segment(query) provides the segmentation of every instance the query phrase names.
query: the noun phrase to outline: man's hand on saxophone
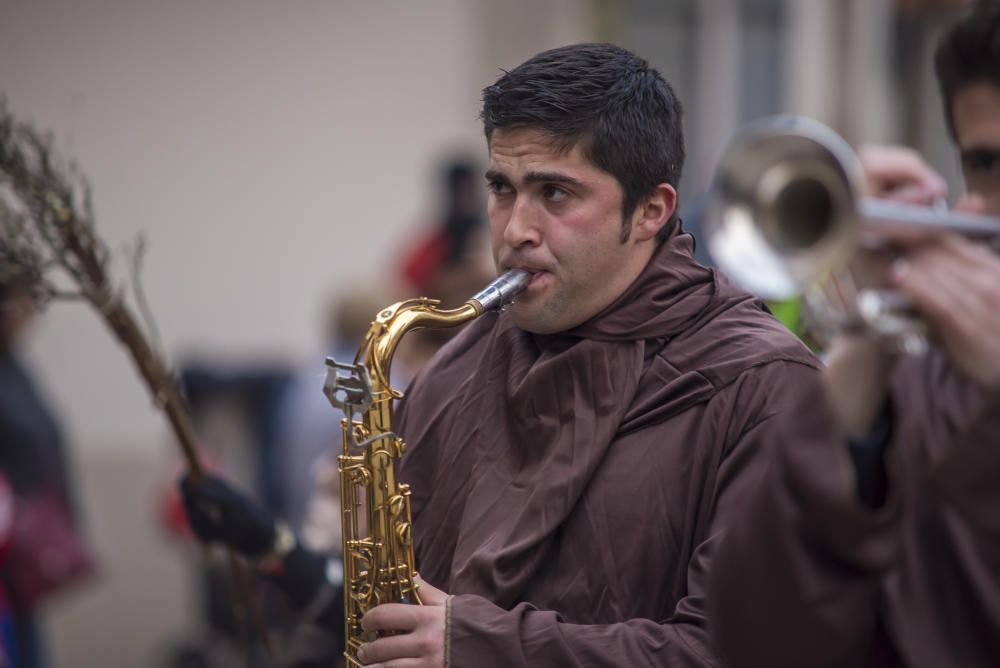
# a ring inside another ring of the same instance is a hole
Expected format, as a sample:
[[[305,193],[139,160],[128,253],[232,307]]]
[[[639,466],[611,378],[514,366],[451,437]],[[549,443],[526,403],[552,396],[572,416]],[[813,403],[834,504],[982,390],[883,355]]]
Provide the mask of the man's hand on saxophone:
[[[398,635],[388,635],[360,646],[357,655],[362,664],[387,668],[443,668],[445,664],[445,643],[449,595],[417,577],[419,592],[423,605],[388,603],[375,607],[363,616],[362,625],[366,632],[392,632]]]

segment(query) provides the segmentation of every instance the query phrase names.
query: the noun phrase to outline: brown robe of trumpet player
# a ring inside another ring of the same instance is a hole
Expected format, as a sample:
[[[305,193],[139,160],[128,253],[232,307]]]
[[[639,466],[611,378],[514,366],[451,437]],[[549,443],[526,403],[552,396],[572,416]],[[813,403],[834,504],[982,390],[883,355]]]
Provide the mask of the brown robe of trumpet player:
[[[886,269],[886,279],[908,297],[929,326],[932,346],[924,355],[895,358],[868,337],[844,334],[834,341],[824,383],[809,390],[769,447],[770,467],[740,509],[716,557],[708,588],[714,644],[725,665],[737,667],[875,666],[882,667],[1000,666],[1000,405],[1000,258],[985,245],[944,231],[893,238],[900,258]],[[941,38],[935,60],[947,122],[960,154],[967,193],[955,208],[1000,217],[1000,3],[983,1]],[[944,181],[910,150],[872,146],[861,154],[873,194],[926,205],[944,195]]]

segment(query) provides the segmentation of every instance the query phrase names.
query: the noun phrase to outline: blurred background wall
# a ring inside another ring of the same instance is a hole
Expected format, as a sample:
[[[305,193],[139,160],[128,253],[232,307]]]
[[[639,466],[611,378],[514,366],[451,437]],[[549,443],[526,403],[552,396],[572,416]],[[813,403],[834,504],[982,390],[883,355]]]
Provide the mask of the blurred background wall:
[[[541,50],[576,41],[612,40],[651,60],[675,85],[686,107],[689,160],[680,195],[685,206],[694,203],[707,183],[718,152],[735,129],[752,118],[783,111],[805,113],[832,125],[851,141],[902,141],[916,146],[954,182],[957,168],[944,131],[929,59],[934,37],[965,3],[959,1],[819,0],[448,0],[288,1],[0,0],[0,90],[16,114],[50,130],[61,153],[74,157],[93,185],[99,228],[116,252],[141,233],[149,240],[142,280],[165,346],[174,359],[195,357],[233,365],[264,361],[322,366],[318,350],[320,306],[339,287],[384,283],[436,200],[436,164],[456,152],[485,157],[478,119],[479,90],[499,73]],[[72,441],[87,522],[104,563],[103,580],[53,607],[49,622],[58,666],[149,666],[169,638],[192,631],[194,586],[181,549],[162,537],[153,513],[172,453],[165,430],[124,356],[85,307],[59,304],[49,309],[30,342],[30,356],[61,413]]]

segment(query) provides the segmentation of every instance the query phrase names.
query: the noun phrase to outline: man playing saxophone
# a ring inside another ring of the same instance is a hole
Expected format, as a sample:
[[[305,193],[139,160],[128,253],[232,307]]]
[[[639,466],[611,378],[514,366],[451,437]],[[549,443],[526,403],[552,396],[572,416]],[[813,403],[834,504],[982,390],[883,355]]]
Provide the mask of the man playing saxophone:
[[[408,444],[398,476],[409,485],[421,606],[387,602],[368,611],[361,625],[381,636],[358,647],[362,664],[385,666],[717,666],[708,641],[704,587],[716,544],[743,491],[762,475],[757,444],[766,439],[776,415],[788,409],[799,392],[816,381],[817,361],[758,301],[692,259],[693,242],[677,218],[677,188],[684,158],[680,103],[663,77],[637,56],[609,44],[580,44],[541,53],[504,75],[484,91],[482,115],[489,154],[488,212],[497,272],[523,268],[532,280],[507,311],[480,316],[440,352],[414,381],[396,413],[396,430]]]
[[[908,297],[929,325],[933,344],[927,354],[896,360],[872,340],[852,333],[839,336],[832,349],[824,384],[804,394],[801,408],[786,419],[775,441],[768,475],[748,497],[717,555],[709,589],[715,647],[730,666],[880,666],[1000,666],[1000,533],[997,477],[1000,456],[1000,258],[983,245],[948,233],[893,238],[901,255],[885,277]],[[968,194],[958,206],[967,211],[1000,215],[1000,4],[984,1],[944,36],[935,58],[949,127],[960,152]],[[912,152],[882,149],[860,154],[874,194],[885,196],[902,190],[904,200],[930,202],[943,194],[943,182]]]

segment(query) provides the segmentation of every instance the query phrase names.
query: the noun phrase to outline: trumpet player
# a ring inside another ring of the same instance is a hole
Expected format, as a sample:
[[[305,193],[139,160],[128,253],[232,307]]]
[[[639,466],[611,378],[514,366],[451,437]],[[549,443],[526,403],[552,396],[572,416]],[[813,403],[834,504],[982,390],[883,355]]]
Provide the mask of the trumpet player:
[[[488,215],[497,270],[527,269],[532,280],[506,312],[478,317],[436,356],[412,384],[397,413],[397,430],[408,443],[398,476],[412,487],[413,538],[423,606],[387,602],[366,612],[362,626],[385,635],[360,645],[357,655],[362,664],[394,667],[661,666],[716,666],[709,642],[705,587],[717,541],[743,491],[762,473],[758,447],[776,420],[818,376],[818,364],[805,347],[769,315],[761,303],[693,259],[693,242],[676,217],[677,191],[684,157],[680,102],[661,75],[633,53],[608,44],[580,44],[543,52],[502,76],[483,92],[482,116],[488,151]]]
[[[714,561],[709,590],[715,647],[728,666],[792,666],[967,667],[1000,665],[1000,386],[1000,258],[982,245],[950,233],[892,236],[900,256],[884,277],[908,297],[930,327],[932,345],[924,355],[896,359],[866,337],[844,333],[834,343],[824,381],[803,395],[801,406],[783,420],[766,477],[747,497]],[[948,124],[960,154],[968,194],[958,205],[967,211],[1000,215],[1000,3],[982,2],[943,36],[936,53],[936,68]],[[943,194],[943,181],[912,151],[876,147],[860,153],[873,194],[929,203]]]

